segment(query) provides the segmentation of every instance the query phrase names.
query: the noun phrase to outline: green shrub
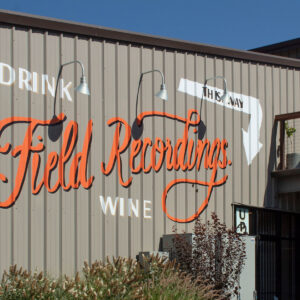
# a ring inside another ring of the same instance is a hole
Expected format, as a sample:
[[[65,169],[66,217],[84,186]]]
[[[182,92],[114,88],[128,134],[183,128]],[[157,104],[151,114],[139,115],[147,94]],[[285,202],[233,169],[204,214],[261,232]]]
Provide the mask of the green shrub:
[[[180,271],[174,262],[166,261],[157,257],[150,257],[149,259],[145,259],[142,267],[136,260],[124,258],[114,258],[111,262],[108,258],[106,263],[96,261],[90,266],[85,262],[80,278],[78,272],[73,279],[65,276],[58,280],[54,280],[40,273],[32,273],[19,269],[15,266],[10,267],[9,272],[4,272],[0,287],[0,299],[146,299],[204,299],[218,299],[218,294],[212,290],[211,286],[202,282],[192,281],[191,277]]]
[[[62,298],[66,292],[62,290],[60,281],[51,280],[44,276],[42,272],[40,273],[34,273],[32,274],[21,268],[17,269],[16,265],[11,266],[8,273],[5,271],[2,278],[0,289],[0,299],[55,299]]]
[[[192,280],[191,276],[188,275],[180,271],[175,265],[175,263],[169,263],[165,267],[159,268],[162,270],[147,281],[145,285],[144,291],[145,299],[170,299],[174,300],[189,299],[198,299],[202,300],[209,299],[221,299],[218,293],[212,289],[212,286],[196,280]]]

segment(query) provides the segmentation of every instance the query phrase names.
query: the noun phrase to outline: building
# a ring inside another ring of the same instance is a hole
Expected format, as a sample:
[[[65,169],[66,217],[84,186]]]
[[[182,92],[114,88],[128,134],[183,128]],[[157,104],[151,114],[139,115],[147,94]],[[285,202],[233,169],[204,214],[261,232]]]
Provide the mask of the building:
[[[31,270],[39,269],[54,275],[65,273],[74,274],[84,263],[111,256],[135,256],[142,251],[159,251],[162,236],[172,233],[173,226],[191,233],[194,218],[208,219],[213,210],[229,226],[233,226],[256,237],[256,288],[259,299],[299,299],[299,276],[296,271],[299,264],[299,175],[298,162],[299,154],[300,60],[249,51],[242,51],[121,31],[0,10],[0,98],[1,165],[0,240],[1,245],[0,264],[1,273],[13,263]],[[76,93],[73,88],[79,84],[82,71],[80,64],[74,63],[64,67],[60,78],[58,74],[61,64],[78,61],[82,63],[90,91],[90,96]],[[166,99],[164,82],[167,90],[168,101],[154,97],[157,91]],[[284,138],[289,127],[293,132],[290,139]],[[141,73],[157,70],[143,75],[141,80]],[[58,91],[55,103],[56,85]]]
[[[257,48],[250,50],[251,51],[256,51],[254,52],[273,54],[273,55],[282,56],[293,58],[300,58],[300,38],[295,38],[297,39],[294,39],[282,42],[269,45]]]

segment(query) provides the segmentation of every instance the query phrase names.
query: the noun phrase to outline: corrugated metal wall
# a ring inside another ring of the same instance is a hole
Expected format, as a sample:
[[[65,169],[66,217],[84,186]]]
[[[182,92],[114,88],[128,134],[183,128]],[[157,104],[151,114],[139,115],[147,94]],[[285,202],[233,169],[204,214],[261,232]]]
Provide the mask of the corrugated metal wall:
[[[247,130],[249,123],[249,115],[203,101],[202,118],[207,127],[206,136],[211,142],[217,137],[228,140],[227,154],[233,164],[218,172],[217,179],[229,174],[225,185],[214,189],[209,203],[201,218],[207,219],[214,210],[228,226],[232,226],[232,203],[271,207],[277,205],[273,195],[274,186],[268,184],[268,173],[273,167],[269,162],[274,115],[300,110],[299,91],[299,70],[207,56],[203,54],[187,53],[59,34],[2,26],[0,30],[0,61],[10,65],[17,71],[19,67],[38,73],[56,77],[60,64],[75,59],[81,60],[85,67],[91,92],[89,97],[74,93],[70,88],[73,103],[66,100],[58,101],[59,110],[67,115],[64,127],[71,120],[78,122],[78,139],[76,151],[81,151],[88,120],[93,119],[93,133],[88,174],[96,176],[92,186],[88,191],[81,187],[77,190],[64,191],[60,189],[55,193],[48,193],[44,187],[38,195],[31,195],[31,159],[21,194],[12,208],[0,209],[0,242],[1,246],[0,265],[1,272],[12,264],[22,265],[30,270],[43,269],[53,275],[64,273],[72,274],[82,266],[84,261],[92,262],[97,259],[103,259],[108,255],[135,256],[139,251],[158,250],[160,237],[166,233],[171,233],[175,223],[167,218],[162,210],[161,196],[166,185],[175,178],[209,180],[210,173],[202,167],[198,173],[195,169],[188,172],[167,170],[165,162],[159,172],[133,174],[133,181],[129,189],[119,185],[116,165],[109,177],[101,173],[101,162],[108,162],[116,125],[109,127],[106,121],[118,115],[131,125],[135,119],[135,102],[140,72],[159,68],[165,75],[169,99],[165,102],[156,98],[155,93],[160,87],[160,77],[156,74],[149,75],[143,79],[138,112],[151,110],[162,111],[186,117],[188,109],[200,107],[199,99],[177,91],[180,78],[186,78],[203,84],[206,78],[221,74],[227,79],[228,90],[258,98],[263,109],[263,117],[260,140],[264,147],[248,168],[242,137],[242,128]],[[17,83],[11,86],[0,85],[0,119],[12,116],[29,116],[39,119],[52,119],[53,98],[50,94],[41,96],[39,83],[39,94],[19,89]],[[169,192],[167,206],[170,214],[182,218],[193,214],[207,194],[207,188],[184,185],[178,185]],[[153,117],[145,119],[143,137],[170,139],[173,146],[183,133],[183,125],[167,118]],[[116,216],[104,215],[99,200],[100,195],[127,199],[139,199],[140,217],[120,216],[118,210]],[[1,183],[1,202],[12,193],[19,157],[13,158],[9,154],[0,156],[1,173],[7,175],[8,183]],[[41,154],[40,180],[48,155],[52,151],[60,152],[62,141],[52,142],[47,137],[48,128],[39,126],[34,135],[34,145],[39,134],[42,138],[46,148]],[[28,125],[16,124],[5,129],[1,136],[1,146],[11,140],[13,148],[22,143]],[[71,65],[62,70],[65,82],[72,81],[75,87],[79,82],[80,69]],[[151,200],[152,219],[142,219],[142,200]],[[122,154],[124,180],[130,176],[129,161],[129,150]],[[177,224],[179,230],[191,231],[193,223]],[[222,81],[216,80],[213,85],[223,89]],[[197,135],[190,130],[189,137],[197,141]],[[280,202],[283,209],[294,209],[295,203],[288,207]],[[57,169],[52,176],[52,185],[57,179]],[[71,159],[66,165],[67,175],[71,164]],[[270,191],[269,198],[265,199],[266,190]],[[276,149],[271,149],[273,158]],[[121,130],[121,141],[124,135]]]

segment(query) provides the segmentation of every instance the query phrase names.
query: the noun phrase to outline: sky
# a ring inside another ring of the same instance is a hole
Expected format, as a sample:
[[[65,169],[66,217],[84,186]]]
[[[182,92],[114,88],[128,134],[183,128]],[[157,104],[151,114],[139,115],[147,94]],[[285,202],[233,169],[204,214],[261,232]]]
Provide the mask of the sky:
[[[295,0],[209,0],[205,1],[199,0],[115,0],[59,0],[10,0],[6,1],[2,0],[0,7],[2,9],[67,20],[153,35],[238,49],[247,50],[300,37],[300,0]]]

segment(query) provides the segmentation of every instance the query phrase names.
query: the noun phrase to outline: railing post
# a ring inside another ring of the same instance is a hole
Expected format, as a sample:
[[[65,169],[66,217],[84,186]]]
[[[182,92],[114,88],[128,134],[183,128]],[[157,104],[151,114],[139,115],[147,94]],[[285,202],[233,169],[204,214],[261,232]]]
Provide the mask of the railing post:
[[[280,123],[280,162],[279,169],[283,170],[284,168],[285,170],[284,153],[284,148],[285,132],[285,120],[281,120]]]

